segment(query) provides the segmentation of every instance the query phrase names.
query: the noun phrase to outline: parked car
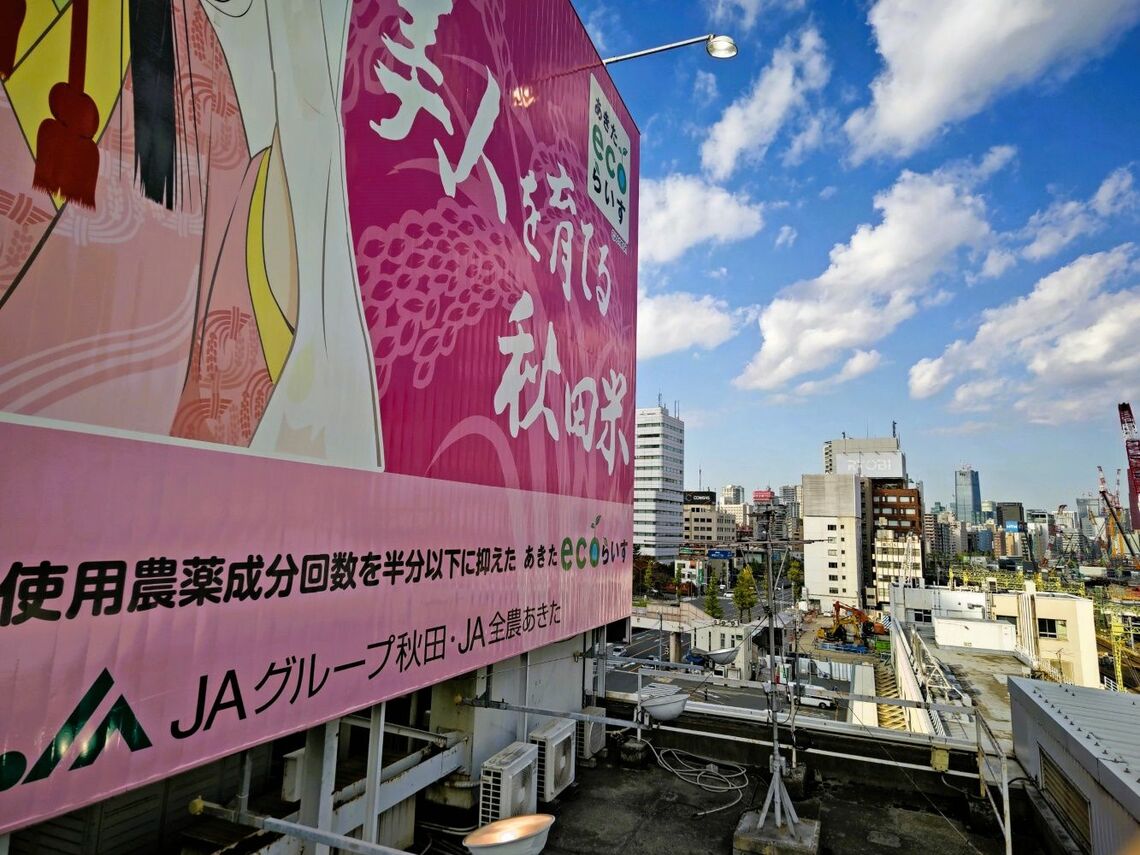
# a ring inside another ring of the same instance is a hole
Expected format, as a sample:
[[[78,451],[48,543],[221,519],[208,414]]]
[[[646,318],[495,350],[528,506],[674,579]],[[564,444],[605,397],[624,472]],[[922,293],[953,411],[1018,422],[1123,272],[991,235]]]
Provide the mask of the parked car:
[[[834,709],[837,705],[834,699],[816,694],[817,688],[811,685],[806,685],[795,683],[787,683],[786,688],[790,696],[794,693],[798,705],[826,709]]]
[[[618,657],[624,657],[626,650],[625,645],[621,644],[614,644],[610,650],[610,655]]]

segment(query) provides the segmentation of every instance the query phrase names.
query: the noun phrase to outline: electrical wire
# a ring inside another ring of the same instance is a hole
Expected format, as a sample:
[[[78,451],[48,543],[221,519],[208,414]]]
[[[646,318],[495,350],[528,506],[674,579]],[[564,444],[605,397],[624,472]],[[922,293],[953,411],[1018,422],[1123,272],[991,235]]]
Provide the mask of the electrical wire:
[[[727,809],[739,803],[748,784],[747,770],[744,766],[730,762],[720,761],[672,748],[658,749],[647,741],[646,743],[655,756],[659,766],[684,781],[711,793],[736,792],[733,801],[717,807],[695,813],[694,818],[701,817]],[[686,758],[703,761],[699,766]],[[678,765],[673,765],[665,758],[670,758]]]

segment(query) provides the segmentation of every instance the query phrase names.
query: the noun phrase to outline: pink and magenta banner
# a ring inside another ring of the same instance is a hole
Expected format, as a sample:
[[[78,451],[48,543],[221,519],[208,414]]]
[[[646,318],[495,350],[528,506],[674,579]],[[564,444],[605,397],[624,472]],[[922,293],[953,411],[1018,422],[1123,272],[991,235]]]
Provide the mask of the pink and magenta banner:
[[[378,0],[336,3],[201,0],[133,5],[91,0],[87,19],[29,0],[24,20],[0,24],[16,55],[0,101],[0,756],[0,833],[618,619],[630,612],[637,222],[637,131],[567,0]],[[86,48],[82,81],[68,71],[78,45]]]

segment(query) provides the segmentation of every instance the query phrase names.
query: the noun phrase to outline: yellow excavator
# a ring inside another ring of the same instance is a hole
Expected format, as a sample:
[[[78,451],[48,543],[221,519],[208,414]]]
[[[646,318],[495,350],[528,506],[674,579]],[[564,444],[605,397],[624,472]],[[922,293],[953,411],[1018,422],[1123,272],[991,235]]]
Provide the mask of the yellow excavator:
[[[872,636],[877,635],[886,635],[888,631],[882,623],[872,620],[865,612],[860,609],[835,601],[833,605],[833,623],[830,628],[822,627],[817,632],[817,639],[834,643],[854,643],[861,641],[869,647],[872,643]]]

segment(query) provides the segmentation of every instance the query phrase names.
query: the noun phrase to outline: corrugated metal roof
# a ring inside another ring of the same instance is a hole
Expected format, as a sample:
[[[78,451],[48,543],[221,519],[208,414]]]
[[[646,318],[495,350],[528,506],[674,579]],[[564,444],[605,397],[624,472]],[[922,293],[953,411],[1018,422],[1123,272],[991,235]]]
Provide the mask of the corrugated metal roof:
[[[1130,793],[1133,806],[1140,797],[1140,695],[1019,678],[1010,678],[1011,699],[1020,701],[1019,695],[1037,708],[1042,715],[1036,717],[1042,726],[1051,725],[1068,749],[1094,777],[1112,793],[1122,786]]]

